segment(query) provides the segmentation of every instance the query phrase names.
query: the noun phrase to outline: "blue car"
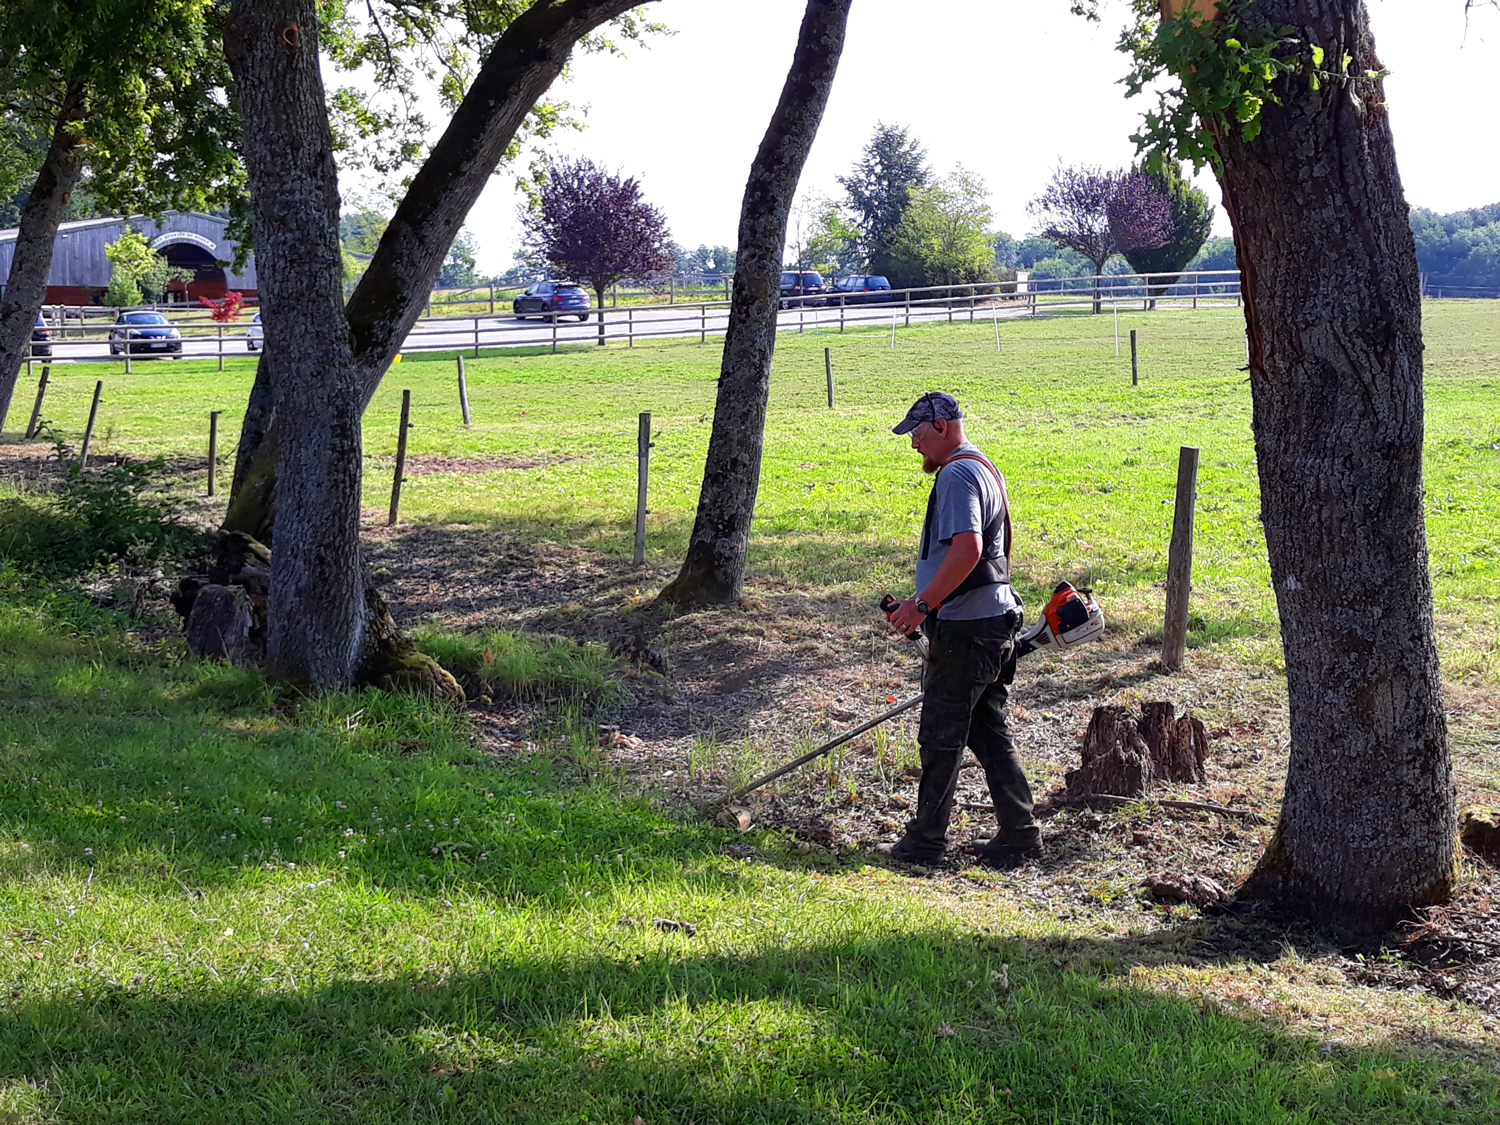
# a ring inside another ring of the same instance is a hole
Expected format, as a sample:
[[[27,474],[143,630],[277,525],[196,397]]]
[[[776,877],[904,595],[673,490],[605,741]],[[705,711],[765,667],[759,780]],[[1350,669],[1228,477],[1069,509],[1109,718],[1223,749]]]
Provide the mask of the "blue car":
[[[181,332],[170,323],[164,314],[150,311],[124,311],[119,314],[109,334],[110,355],[117,355],[123,352],[130,355],[163,354],[180,356],[182,352]]]
[[[517,320],[525,319],[528,314],[541,316],[543,320],[554,321],[563,315],[577,315],[581,322],[589,319],[591,304],[588,294],[577,284],[559,281],[541,281],[531,286],[513,300],[513,312]]]
[[[52,351],[50,331],[42,314],[38,313],[34,328],[31,334],[31,347],[30,354],[35,357],[51,357]]]
[[[828,292],[827,304],[831,306],[842,304],[884,303],[892,299],[891,285],[884,276],[874,275],[852,275],[834,281]]]

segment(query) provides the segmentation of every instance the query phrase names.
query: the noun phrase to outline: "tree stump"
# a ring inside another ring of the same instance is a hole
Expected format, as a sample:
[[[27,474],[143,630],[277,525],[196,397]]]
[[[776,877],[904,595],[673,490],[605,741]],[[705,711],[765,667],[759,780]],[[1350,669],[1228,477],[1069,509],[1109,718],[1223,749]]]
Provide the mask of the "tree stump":
[[[1128,797],[1142,796],[1156,780],[1202,783],[1206,780],[1205,769],[1207,738],[1202,722],[1187,715],[1177,719],[1171,702],[1145,702],[1139,720],[1123,707],[1103,706],[1094,710],[1081,746],[1081,768],[1067,772],[1065,782],[1068,796],[1099,794]]]
[[[1082,761],[1081,767],[1066,774],[1066,788],[1070,795],[1098,793],[1130,797],[1144,794],[1155,777],[1149,748],[1140,736],[1136,719],[1123,707],[1105,706],[1094,709],[1081,749]]]
[[[1205,767],[1207,748],[1207,734],[1201,721],[1188,716],[1176,719],[1173,704],[1169,702],[1148,702],[1143,704],[1139,731],[1149,749],[1156,776],[1166,780],[1190,783],[1206,783]]]
[[[186,624],[186,639],[189,650],[198,657],[221,659],[237,665],[245,661],[251,650],[249,638],[253,623],[253,614],[249,599],[242,588],[215,584],[201,586],[193,602]]]

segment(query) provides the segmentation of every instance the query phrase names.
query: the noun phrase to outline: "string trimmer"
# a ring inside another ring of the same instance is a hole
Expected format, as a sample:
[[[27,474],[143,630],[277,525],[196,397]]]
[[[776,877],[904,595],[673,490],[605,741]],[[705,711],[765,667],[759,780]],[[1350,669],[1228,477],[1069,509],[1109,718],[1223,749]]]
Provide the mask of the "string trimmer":
[[[1044,608],[1039,622],[1020,636],[1017,647],[1018,659],[1038,650],[1063,651],[1099,638],[1106,631],[1104,614],[1090,588],[1076,588],[1065,580],[1057,585],[1051,598]],[[728,793],[714,804],[726,806],[866,732],[913,708],[922,702],[923,696],[919,694],[764,775]],[[885,593],[879,607],[888,617],[900,603]],[[927,639],[919,631],[910,635],[925,660],[928,650]]]

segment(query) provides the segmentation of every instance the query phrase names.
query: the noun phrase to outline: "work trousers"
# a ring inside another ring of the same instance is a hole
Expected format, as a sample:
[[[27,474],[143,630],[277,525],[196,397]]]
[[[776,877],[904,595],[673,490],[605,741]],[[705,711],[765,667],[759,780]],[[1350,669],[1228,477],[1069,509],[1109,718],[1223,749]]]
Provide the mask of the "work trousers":
[[[971,749],[985,773],[998,824],[997,842],[1023,849],[1040,845],[1040,830],[1033,816],[1033,795],[1011,740],[1005,708],[1017,661],[1016,647],[1021,618],[1019,613],[969,621],[929,620],[930,652],[923,679],[924,695],[918,737],[921,768],[916,816],[908,825],[904,844],[915,853],[943,852],[965,745]]]

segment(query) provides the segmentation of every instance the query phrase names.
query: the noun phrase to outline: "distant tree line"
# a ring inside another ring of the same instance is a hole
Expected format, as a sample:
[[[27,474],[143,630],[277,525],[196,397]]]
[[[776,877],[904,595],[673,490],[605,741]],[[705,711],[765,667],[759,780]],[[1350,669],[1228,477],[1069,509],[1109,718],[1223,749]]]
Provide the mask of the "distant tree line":
[[[1442,214],[1423,208],[1413,208],[1409,216],[1416,240],[1418,265],[1429,288],[1450,286],[1465,287],[1500,288],[1500,202],[1485,207]]]

